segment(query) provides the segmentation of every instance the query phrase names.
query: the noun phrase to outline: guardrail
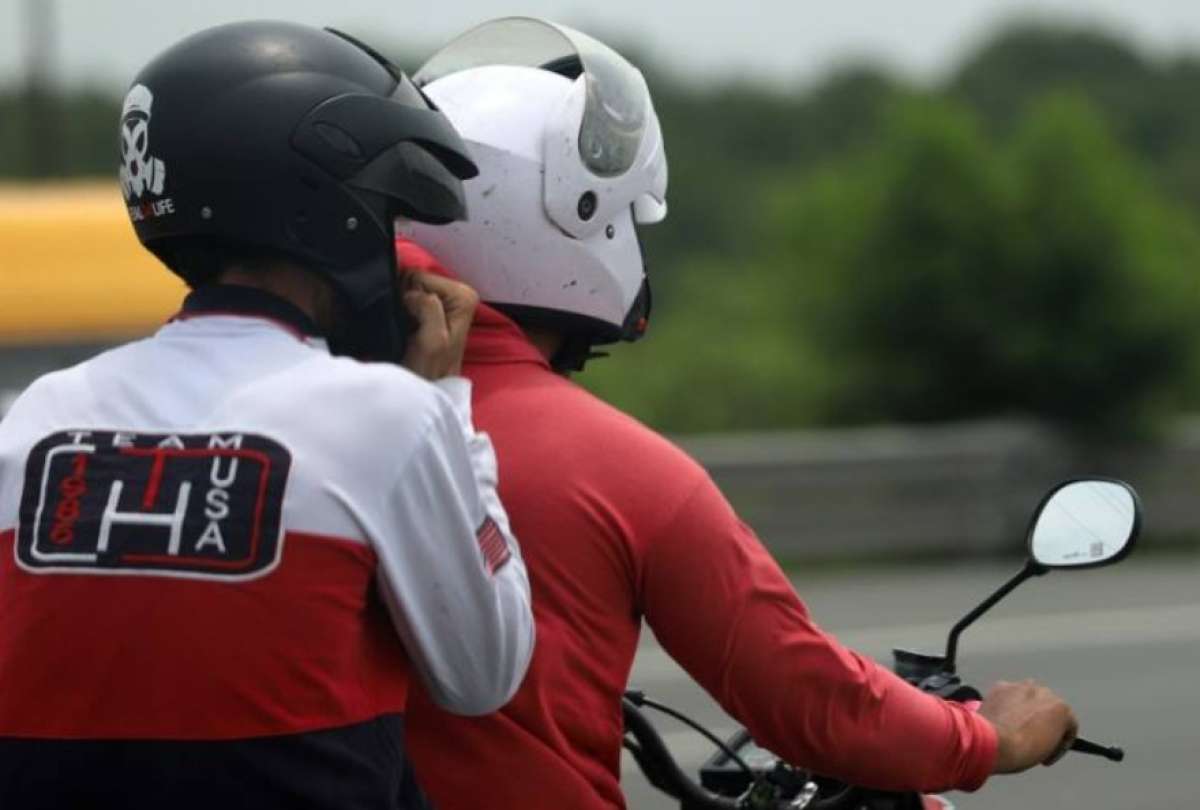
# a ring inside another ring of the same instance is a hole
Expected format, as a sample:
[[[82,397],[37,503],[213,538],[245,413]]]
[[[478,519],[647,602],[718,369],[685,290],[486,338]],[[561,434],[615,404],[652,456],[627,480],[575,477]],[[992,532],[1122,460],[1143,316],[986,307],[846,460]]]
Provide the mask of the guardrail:
[[[680,443],[702,462],[736,508],[777,556],[792,559],[893,555],[966,556],[1020,550],[1031,513],[1046,489],[1064,479],[1085,476],[1106,476],[1126,479],[1141,493],[1146,509],[1145,541],[1163,544],[1200,532],[1200,509],[1195,508],[1195,488],[1200,482],[1200,418],[1182,422],[1167,439],[1154,445],[1098,446],[1073,442],[1047,427],[1024,422],[981,422],[951,425],[849,429],[681,438]]]

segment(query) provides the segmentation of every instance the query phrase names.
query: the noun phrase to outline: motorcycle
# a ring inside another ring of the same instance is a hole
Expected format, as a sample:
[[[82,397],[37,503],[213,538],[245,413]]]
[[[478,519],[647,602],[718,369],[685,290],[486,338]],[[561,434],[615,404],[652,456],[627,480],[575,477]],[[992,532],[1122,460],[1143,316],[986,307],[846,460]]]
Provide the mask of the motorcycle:
[[[624,746],[632,755],[652,786],[679,801],[681,810],[955,810],[946,797],[870,790],[829,779],[787,762],[756,743],[744,728],[723,741],[693,720],[633,689],[623,697]],[[1094,478],[1068,481],[1049,491],[1035,510],[1026,536],[1028,555],[1022,569],[952,626],[942,655],[894,649],[893,668],[900,677],[925,692],[978,707],[981,695],[958,674],[958,646],[961,633],[1025,581],[1056,570],[1075,571],[1117,564],[1134,549],[1141,527],[1141,501],[1133,488],[1120,480]],[[659,710],[687,724],[713,742],[718,751],[701,766],[698,782],[683,772],[644,710]],[[1070,750],[1119,762],[1124,759],[1124,750],[1077,738]]]

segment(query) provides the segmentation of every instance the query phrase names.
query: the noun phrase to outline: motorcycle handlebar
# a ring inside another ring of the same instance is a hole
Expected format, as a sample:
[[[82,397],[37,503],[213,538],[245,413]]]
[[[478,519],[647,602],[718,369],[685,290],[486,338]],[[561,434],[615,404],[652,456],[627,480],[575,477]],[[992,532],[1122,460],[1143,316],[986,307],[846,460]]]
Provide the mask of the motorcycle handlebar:
[[[715,794],[698,785],[681,770],[658,732],[637,706],[627,698],[622,698],[625,732],[633,736],[637,743],[637,748],[626,745],[653,786],[696,810],[739,810],[741,804],[739,800]]]
[[[1114,762],[1122,762],[1125,757],[1124,749],[1116,746],[1104,746],[1082,738],[1076,738],[1070,746],[1071,750],[1081,753],[1099,756]]]

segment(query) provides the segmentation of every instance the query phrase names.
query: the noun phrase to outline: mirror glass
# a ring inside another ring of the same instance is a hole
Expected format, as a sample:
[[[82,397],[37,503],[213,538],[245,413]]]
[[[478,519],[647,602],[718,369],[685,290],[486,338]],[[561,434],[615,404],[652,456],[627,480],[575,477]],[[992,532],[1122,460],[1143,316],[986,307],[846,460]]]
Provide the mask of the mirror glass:
[[[1138,523],[1138,505],[1131,489],[1118,481],[1085,480],[1068,483],[1057,490],[1044,504],[1031,531],[1030,552],[1036,563],[1053,568],[1092,567],[1115,561],[1120,558],[1134,540]]]

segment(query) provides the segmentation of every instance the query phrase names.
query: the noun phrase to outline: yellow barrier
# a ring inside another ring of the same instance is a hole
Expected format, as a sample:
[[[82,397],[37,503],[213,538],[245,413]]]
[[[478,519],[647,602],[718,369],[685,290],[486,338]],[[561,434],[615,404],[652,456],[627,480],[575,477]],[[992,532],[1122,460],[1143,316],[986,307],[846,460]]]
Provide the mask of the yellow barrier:
[[[0,345],[112,340],[149,333],[176,312],[186,287],[137,243],[116,181],[86,184],[0,185]]]

